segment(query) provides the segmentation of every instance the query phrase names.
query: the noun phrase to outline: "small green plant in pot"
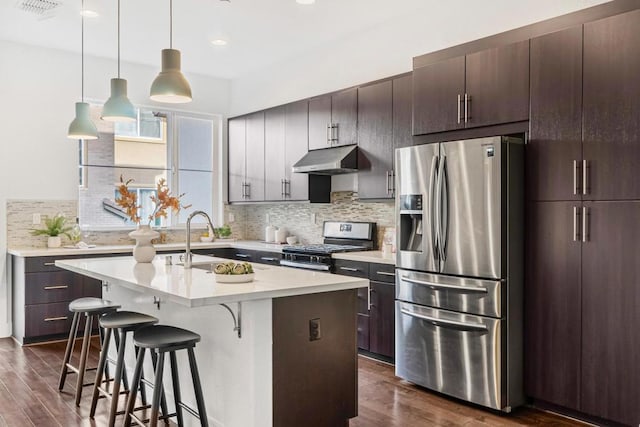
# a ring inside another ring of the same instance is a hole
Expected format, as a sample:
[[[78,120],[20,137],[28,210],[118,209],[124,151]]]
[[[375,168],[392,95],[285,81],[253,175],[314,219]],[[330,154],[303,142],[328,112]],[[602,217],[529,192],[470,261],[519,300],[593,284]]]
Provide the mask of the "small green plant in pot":
[[[66,225],[66,218],[63,214],[58,214],[53,217],[46,217],[44,220],[45,227],[40,229],[32,229],[31,234],[35,236],[43,235],[48,236],[47,247],[52,248],[56,248],[61,246],[61,235],[65,235],[69,238],[69,233],[73,227]]]
[[[216,236],[216,237],[221,238],[228,238],[231,236],[232,232],[230,226],[226,223],[224,226],[213,229]]]

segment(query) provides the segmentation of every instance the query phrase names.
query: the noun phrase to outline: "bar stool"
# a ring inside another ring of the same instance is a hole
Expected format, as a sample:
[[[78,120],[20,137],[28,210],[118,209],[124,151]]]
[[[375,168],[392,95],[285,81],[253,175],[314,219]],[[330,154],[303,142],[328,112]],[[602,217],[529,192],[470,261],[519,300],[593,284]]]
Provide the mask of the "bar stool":
[[[104,314],[99,320],[100,327],[105,330],[104,339],[99,362],[94,383],[90,414],[90,418],[94,419],[98,400],[102,396],[110,399],[109,427],[114,427],[116,415],[124,413],[124,411],[118,411],[118,399],[121,393],[119,388],[122,380],[125,394],[129,392],[124,362],[127,333],[145,326],[156,324],[159,320],[154,317],[140,313],[128,311],[117,311]],[[112,332],[115,338],[117,351],[116,365],[111,392],[106,388],[102,386],[103,375],[108,362],[113,362],[108,356],[109,345]],[[144,385],[140,385],[143,403],[146,407],[146,398]],[[163,415],[167,413],[163,395]],[[114,328],[118,331],[113,332]]]
[[[63,389],[69,371],[78,375],[77,380],[75,398],[75,404],[79,407],[83,388],[92,384],[84,384],[84,376],[86,371],[97,369],[95,368],[86,369],[86,364],[88,356],[92,326],[94,319],[106,313],[116,311],[120,306],[110,301],[92,297],[87,297],[74,300],[69,305],[69,311],[73,312],[74,314],[66,348],[59,381],[59,391]],[[81,314],[85,315],[86,319],[80,358],[78,367],[71,365],[70,360],[73,351]],[[101,337],[101,346],[102,344],[102,335]]]
[[[151,427],[157,427],[160,397],[163,392],[163,370],[165,353],[169,352],[170,360],[172,381],[176,412],[167,416],[170,417],[177,416],[178,426],[184,426],[182,408],[200,420],[201,426],[208,427],[208,421],[194,352],[195,344],[201,340],[200,335],[184,329],[163,325],[155,325],[141,328],[134,332],[134,343],[139,349],[137,360],[133,376],[131,388],[132,392],[128,395],[124,426],[130,426],[132,418],[137,424],[144,426],[146,420],[142,420],[133,414],[137,391],[141,379],[145,350],[149,349],[152,354],[157,351],[158,357],[154,379],[150,423]],[[187,350],[193,385],[198,409],[196,411],[182,402],[181,397],[176,356],[176,350]]]

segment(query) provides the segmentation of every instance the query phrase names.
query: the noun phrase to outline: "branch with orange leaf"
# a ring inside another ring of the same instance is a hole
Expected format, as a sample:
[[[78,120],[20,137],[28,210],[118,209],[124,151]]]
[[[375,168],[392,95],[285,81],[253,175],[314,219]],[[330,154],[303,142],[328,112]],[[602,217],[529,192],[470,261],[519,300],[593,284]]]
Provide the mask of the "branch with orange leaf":
[[[157,182],[157,195],[150,197],[155,205],[154,211],[148,216],[148,225],[151,225],[152,221],[158,218],[167,218],[167,210],[170,209],[173,213],[177,213],[182,209],[187,209],[192,205],[181,205],[180,200],[184,195],[184,193],[177,196],[172,196],[164,178]],[[119,198],[115,199],[116,204],[122,208],[133,222],[140,225],[141,219],[138,212],[142,206],[138,205],[137,194],[129,190],[128,185],[133,182],[133,178],[126,181],[120,175],[120,183],[118,190]]]

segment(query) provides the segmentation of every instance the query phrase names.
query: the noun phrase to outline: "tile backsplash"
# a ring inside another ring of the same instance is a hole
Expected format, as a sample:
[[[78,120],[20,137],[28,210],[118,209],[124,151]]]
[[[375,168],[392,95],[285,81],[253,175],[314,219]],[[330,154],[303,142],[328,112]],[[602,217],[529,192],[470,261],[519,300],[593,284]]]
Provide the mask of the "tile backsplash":
[[[357,193],[347,191],[331,193],[331,203],[323,204],[313,204],[306,202],[287,202],[246,205],[226,205],[224,210],[225,222],[228,222],[230,212],[234,217],[234,222],[229,224],[232,230],[232,237],[239,239],[256,240],[264,240],[264,231],[267,224],[267,214],[270,225],[287,228],[289,235],[296,235],[301,243],[322,243],[322,226],[324,221],[369,221],[377,223],[378,248],[387,227],[394,227],[394,202],[362,202],[357,199]],[[73,223],[78,211],[78,200],[7,200],[7,246],[18,248],[45,248],[47,240],[45,236],[31,236],[30,231],[38,226],[32,224],[33,213],[51,217],[61,212]],[[82,240],[89,244],[112,245],[134,244],[128,234],[131,230],[111,230],[109,231],[84,231]],[[183,229],[166,230],[166,242],[181,242],[185,241]],[[195,240],[200,231],[195,229],[193,235]],[[63,237],[63,244],[70,243]]]

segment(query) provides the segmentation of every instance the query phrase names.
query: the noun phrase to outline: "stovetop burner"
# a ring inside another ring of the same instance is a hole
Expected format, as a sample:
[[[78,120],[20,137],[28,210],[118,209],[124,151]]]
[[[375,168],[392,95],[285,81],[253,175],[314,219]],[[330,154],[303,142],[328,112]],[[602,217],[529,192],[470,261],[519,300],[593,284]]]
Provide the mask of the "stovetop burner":
[[[321,254],[328,254],[341,252],[354,251],[367,250],[366,246],[358,245],[324,244],[310,244],[312,245],[289,246],[283,247],[283,252],[288,253],[298,253]]]

